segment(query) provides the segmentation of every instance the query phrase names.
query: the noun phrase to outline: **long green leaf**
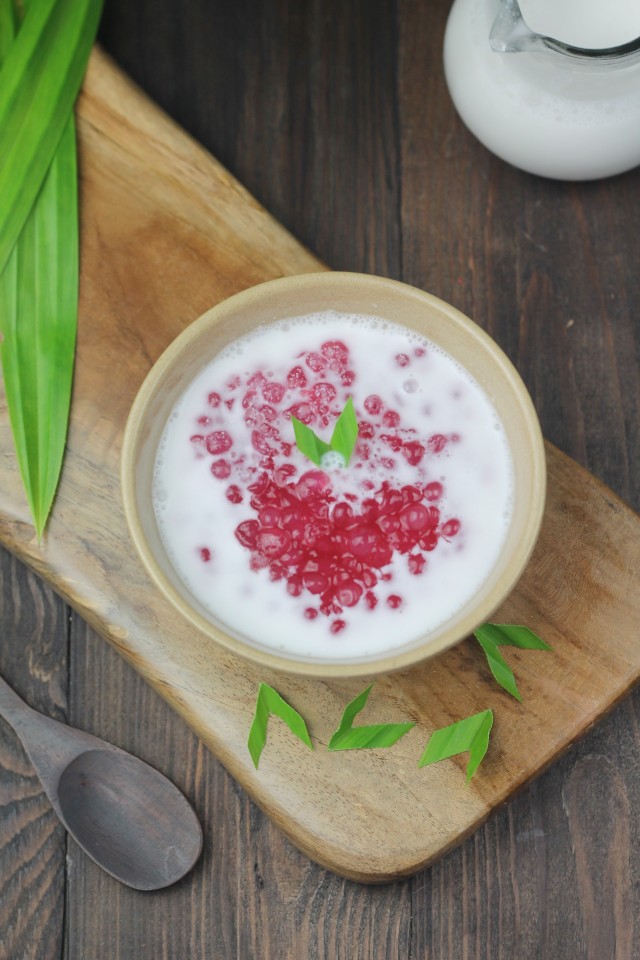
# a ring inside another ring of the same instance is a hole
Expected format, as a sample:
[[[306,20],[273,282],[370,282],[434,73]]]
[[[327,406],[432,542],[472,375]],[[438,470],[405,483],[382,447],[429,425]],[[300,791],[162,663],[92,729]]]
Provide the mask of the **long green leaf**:
[[[330,739],[328,748],[332,751],[371,748],[385,748],[393,745],[414,726],[413,722],[379,724],[354,727],[352,722],[365,706],[372,688],[372,684],[350,702],[345,709],[339,726]]]
[[[31,0],[17,35],[6,54],[0,70],[0,275],[4,268],[38,194],[67,124],[82,81],[99,22],[103,0]]]
[[[78,269],[76,159],[74,122],[71,116],[40,193],[0,279],[0,315],[4,336],[0,351],[8,407],[20,470],[38,535],[41,536],[55,493],[63,457],[70,403],[77,319]]]
[[[485,755],[488,747],[490,733],[493,722],[493,712],[488,709],[433,732],[431,737],[418,764],[419,768],[468,751],[470,756],[466,771],[467,781],[471,779]]]
[[[260,758],[266,742],[268,721],[271,714],[280,718],[289,728],[293,734],[311,749],[314,749],[303,717],[283,699],[278,692],[266,683],[260,683],[257,698],[254,716],[248,738],[248,748],[256,770],[258,767]]]
[[[0,265],[6,255],[4,271],[0,266],[0,354],[8,408],[19,466],[38,536],[42,534],[58,483],[64,452],[70,404],[77,322],[78,276],[78,220],[75,130],[72,106],[89,55],[102,3],[83,0],[30,0],[15,39],[16,19],[13,3],[3,0],[0,5],[0,182],[9,188],[0,187]],[[18,169],[16,165],[16,143],[25,151]]]

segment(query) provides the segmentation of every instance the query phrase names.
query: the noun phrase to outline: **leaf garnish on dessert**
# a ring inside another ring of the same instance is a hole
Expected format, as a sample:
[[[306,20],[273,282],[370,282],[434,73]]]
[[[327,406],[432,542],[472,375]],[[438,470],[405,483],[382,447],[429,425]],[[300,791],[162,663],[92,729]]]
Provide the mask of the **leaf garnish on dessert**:
[[[330,453],[338,453],[347,467],[356,444],[358,435],[358,426],[352,400],[349,396],[342,412],[335,423],[333,432],[329,444],[319,438],[311,428],[295,417],[291,417],[297,446],[301,453],[318,466],[322,466],[324,457]]]
[[[350,702],[345,709],[339,726],[329,741],[328,748],[332,751],[369,748],[382,748],[392,746],[414,726],[413,722],[379,724],[354,727],[353,721],[366,705],[372,686],[372,684]]]
[[[260,683],[254,715],[248,738],[248,746],[255,768],[258,768],[260,757],[266,742],[268,721],[271,714],[281,718],[295,736],[313,750],[313,746],[304,720],[301,715],[284,700],[272,687],[265,683]]]
[[[489,623],[485,623],[476,629],[474,634],[485,653],[491,672],[498,683],[509,693],[521,703],[522,698],[518,690],[515,678],[513,673],[498,650],[498,646],[512,646],[525,649],[550,650],[550,646],[526,626]]]
[[[493,722],[493,712],[491,708],[434,731],[418,764],[421,767],[449,758],[464,752],[469,752],[470,756],[466,771],[467,782],[469,782],[485,755],[488,747],[490,733]]]

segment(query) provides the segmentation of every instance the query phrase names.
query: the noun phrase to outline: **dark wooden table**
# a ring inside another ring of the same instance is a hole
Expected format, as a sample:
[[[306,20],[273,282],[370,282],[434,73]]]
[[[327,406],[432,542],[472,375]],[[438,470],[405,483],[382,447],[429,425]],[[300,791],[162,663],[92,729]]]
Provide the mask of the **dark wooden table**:
[[[334,268],[384,274],[427,289],[469,314],[492,334],[516,363],[532,394],[547,437],[603,480],[636,509],[640,504],[640,273],[638,269],[640,170],[606,181],[584,184],[554,183],[511,169],[478,144],[457,118],[446,92],[440,54],[448,0],[271,0],[183,0],[106,0],[101,43],[140,86],[215,155],[292,233]],[[168,774],[192,799],[205,827],[205,854],[193,873],[177,886],[156,894],[135,893],[109,878],[82,854],[59,826],[13,733],[0,721],[0,960],[226,960],[336,958],[615,960],[640,957],[640,764],[640,693],[632,694],[554,766],[492,817],[474,836],[429,869],[403,882],[373,889],[345,881],[311,863],[287,842],[187,728],[129,667],[39,580],[2,550],[0,557],[0,672],[36,707],[131,750]]]

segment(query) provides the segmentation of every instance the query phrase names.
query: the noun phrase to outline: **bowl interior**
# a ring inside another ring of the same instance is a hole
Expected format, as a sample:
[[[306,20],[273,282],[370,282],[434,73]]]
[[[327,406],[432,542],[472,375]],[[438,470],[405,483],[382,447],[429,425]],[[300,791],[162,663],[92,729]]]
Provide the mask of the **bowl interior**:
[[[512,589],[525,566],[537,538],[544,506],[546,474],[541,430],[528,393],[514,367],[494,342],[472,321],[439,299],[402,283],[359,274],[321,273],[269,281],[226,300],[199,318],[174,341],[152,368],[134,403],[125,430],[122,459],[122,483],[125,511],[134,543],[148,572],[176,608],[197,628],[232,651],[272,668],[314,676],[349,676],[395,670],[438,653],[467,636],[477,625],[486,620]],[[214,621],[179,578],[164,548],[152,506],[153,471],[160,437],[172,409],[195,376],[224,346],[260,325],[325,309],[378,316],[414,329],[444,349],[467,369],[491,400],[505,428],[512,454],[514,474],[512,518],[499,560],[477,593],[449,620],[433,632],[386,654],[335,661],[289,656],[231,632],[223,623]]]

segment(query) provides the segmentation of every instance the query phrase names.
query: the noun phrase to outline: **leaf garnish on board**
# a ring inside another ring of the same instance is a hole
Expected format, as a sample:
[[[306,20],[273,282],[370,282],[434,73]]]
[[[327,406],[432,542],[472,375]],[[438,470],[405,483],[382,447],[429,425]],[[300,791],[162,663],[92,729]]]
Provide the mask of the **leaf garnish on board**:
[[[265,683],[260,683],[257,698],[254,716],[248,738],[248,748],[256,770],[258,766],[266,742],[268,722],[272,714],[280,718],[288,727],[295,736],[313,750],[313,746],[304,720],[301,715],[284,700],[272,687]]]
[[[512,646],[525,649],[550,650],[550,646],[526,626],[489,623],[485,623],[473,632],[485,653],[491,672],[498,683],[518,701],[522,702],[522,698],[519,692],[514,675],[499,651],[499,646]]]
[[[373,685],[371,685],[350,702],[345,709],[339,726],[330,739],[328,747],[331,751],[371,748],[385,748],[393,745],[415,725],[413,722],[379,724],[353,727],[354,718],[362,711],[366,704]]]
[[[418,764],[419,768],[468,751],[470,756],[466,771],[467,782],[471,779],[485,755],[488,747],[490,733],[493,722],[493,711],[488,709],[435,731],[432,735]]]

